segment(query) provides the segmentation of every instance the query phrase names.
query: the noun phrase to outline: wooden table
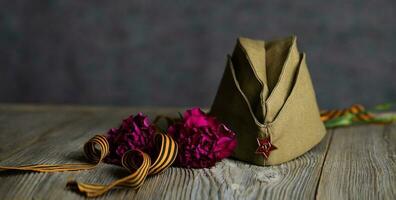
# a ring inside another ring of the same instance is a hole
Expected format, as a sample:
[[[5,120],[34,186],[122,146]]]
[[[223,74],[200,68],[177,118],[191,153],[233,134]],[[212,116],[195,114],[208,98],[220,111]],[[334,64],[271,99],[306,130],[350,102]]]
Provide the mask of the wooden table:
[[[368,125],[328,130],[327,134],[320,144],[304,155],[292,161],[277,166],[265,167],[251,165],[243,162],[227,159],[219,163],[214,168],[194,170],[173,167],[159,175],[148,178],[139,191],[128,188],[120,188],[112,190],[99,198],[130,199],[316,199],[396,199],[396,124],[389,125]],[[11,105],[0,105],[0,165],[30,164],[37,163],[67,163],[84,162],[82,145],[95,134],[106,132],[109,128],[118,126],[121,120],[130,114],[142,111],[152,117],[158,114],[174,114],[183,108],[132,108],[110,107],[47,106]],[[68,180],[75,179],[91,183],[106,183],[129,174],[125,169],[112,165],[102,164],[94,170],[71,172],[49,173],[28,173],[0,172],[0,199],[83,199],[84,197],[67,189],[65,185]]]

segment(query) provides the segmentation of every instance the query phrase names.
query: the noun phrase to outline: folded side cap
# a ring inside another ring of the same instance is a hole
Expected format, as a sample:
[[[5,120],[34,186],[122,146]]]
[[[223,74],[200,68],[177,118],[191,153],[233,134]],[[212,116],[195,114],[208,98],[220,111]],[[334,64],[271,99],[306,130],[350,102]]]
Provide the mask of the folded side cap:
[[[255,72],[257,77],[263,85],[267,83],[267,77],[265,63],[266,63],[265,58],[265,42],[261,40],[257,40],[242,37],[238,38],[237,43],[242,47],[245,52],[245,55]]]
[[[282,66],[279,66],[281,71],[274,87],[269,96],[266,100],[265,105],[266,103],[266,111],[265,122],[268,123],[272,122],[274,120],[284,104],[291,91],[294,84],[296,75],[303,55],[299,53],[297,46],[297,37],[292,37],[288,39],[286,45],[287,49],[283,50],[288,52],[285,60]],[[274,80],[276,78],[271,78]],[[284,58],[280,58],[280,60]]]
[[[259,126],[257,126],[258,123],[254,116],[247,100],[240,88],[237,79],[236,81],[235,71],[231,59],[229,58],[219,87],[218,92],[213,103],[209,114],[215,117],[229,127],[229,128],[237,133],[238,147],[234,152],[233,157],[241,160],[248,161],[257,160],[253,163],[262,163],[264,162],[263,158],[258,157],[254,154],[248,153],[246,152],[254,152],[257,147],[250,142],[255,141],[257,136],[264,137],[264,135]]]
[[[303,55],[300,66],[297,70],[296,80],[290,94],[281,110],[275,120],[270,125],[270,133],[273,144],[279,148],[274,151],[266,162],[269,165],[279,164],[293,159],[303,154],[308,151],[321,141],[325,134],[326,130],[320,118],[319,110],[314,89],[308,69],[305,55]]]
[[[265,99],[262,94],[262,90],[266,90],[262,79],[265,74],[265,58],[264,54],[265,52],[264,45],[264,41],[257,41],[244,38],[239,38],[236,45],[231,58],[234,67],[236,79],[242,91],[246,97],[253,111],[255,116],[260,123],[264,122],[265,107],[264,103]]]
[[[271,41],[265,43],[266,55],[265,53],[266,59],[266,64],[267,82],[268,88],[271,92],[272,91],[276,84],[280,75],[283,66],[286,60],[289,53],[289,50],[292,45],[292,44],[296,42],[296,38],[295,36],[291,36],[289,37],[277,40]]]
[[[256,40],[242,37],[237,39],[237,45],[234,52],[239,52],[239,54],[234,54],[235,67],[240,69],[242,66],[245,70],[245,65],[248,65],[253,70],[251,71],[262,86],[262,89],[253,86],[256,84],[250,84],[250,86],[246,86],[246,82],[240,78],[240,73],[245,74],[245,72],[240,72],[236,69],[237,76],[242,88],[248,99],[255,95],[257,99],[257,94],[253,95],[250,93],[260,92],[259,99],[249,101],[260,123],[267,123],[272,122],[278,113],[291,90],[291,86],[294,81],[295,72],[300,61],[300,56],[297,47],[296,38],[295,36],[291,36],[284,39],[277,40],[266,43],[261,40]],[[271,81],[272,89],[267,86],[268,82],[267,80]],[[266,53],[270,54],[268,59],[268,63],[266,63]],[[245,62],[243,63],[235,61],[242,58]],[[264,120],[261,120],[261,116],[264,116]],[[268,47],[268,51],[264,49]]]
[[[228,126],[237,133],[238,141],[238,145],[235,151],[234,157],[256,165],[270,165],[282,163],[291,160],[304,153],[317,144],[321,139],[325,133],[324,125],[320,120],[316,99],[307,66],[305,64],[305,56],[301,56],[298,52],[297,47],[289,44],[295,44],[295,37],[290,37],[284,41],[278,41],[265,43],[266,49],[266,74],[269,82],[271,82],[270,77],[274,78],[273,83],[274,101],[269,96],[266,100],[273,103],[268,103],[268,109],[273,109],[279,111],[271,122],[260,123],[253,113],[257,111],[257,107],[250,105],[250,102],[256,102],[259,97],[255,92],[260,93],[260,90],[249,91],[252,84],[255,88],[260,82],[252,63],[248,61],[247,56],[256,53],[247,53],[246,49],[241,47],[245,42],[238,43],[233,58],[236,62],[229,60],[212,107],[210,113]],[[257,149],[262,147],[257,144],[259,138],[268,140],[277,148],[273,149],[272,153],[264,155],[257,154]],[[275,97],[280,98],[280,104],[276,104]],[[277,68],[272,66],[268,72],[270,63],[273,63]],[[295,62],[297,59],[301,63],[296,66]],[[274,58],[268,56],[269,52]],[[253,51],[254,48],[246,48]]]

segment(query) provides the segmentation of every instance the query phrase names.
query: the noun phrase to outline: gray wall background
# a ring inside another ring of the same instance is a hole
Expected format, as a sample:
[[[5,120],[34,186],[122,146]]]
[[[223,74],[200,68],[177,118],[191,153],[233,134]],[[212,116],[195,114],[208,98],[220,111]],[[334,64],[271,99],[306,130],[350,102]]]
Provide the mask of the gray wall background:
[[[324,108],[346,106],[359,102],[367,105],[396,100],[396,55],[396,0],[343,0],[321,1],[316,0],[250,1],[229,0],[224,2],[211,0],[192,1],[182,0],[154,1],[146,0],[121,0],[117,1],[99,0],[52,0],[42,1],[20,0],[8,1],[0,0],[0,102],[21,102],[69,104],[119,105],[209,106],[214,97],[224,69],[226,54],[231,53],[237,36],[268,39],[295,34],[299,37],[299,48],[307,53],[307,58],[320,106]]]

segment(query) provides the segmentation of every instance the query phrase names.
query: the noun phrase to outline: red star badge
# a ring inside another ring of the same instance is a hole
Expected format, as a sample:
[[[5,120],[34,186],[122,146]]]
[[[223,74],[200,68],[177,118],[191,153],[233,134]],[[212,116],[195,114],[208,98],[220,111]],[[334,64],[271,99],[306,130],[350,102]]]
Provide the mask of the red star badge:
[[[271,144],[270,136],[265,138],[257,138],[258,148],[257,148],[255,153],[258,154],[262,154],[266,160],[269,156],[271,151],[277,149],[277,147]]]

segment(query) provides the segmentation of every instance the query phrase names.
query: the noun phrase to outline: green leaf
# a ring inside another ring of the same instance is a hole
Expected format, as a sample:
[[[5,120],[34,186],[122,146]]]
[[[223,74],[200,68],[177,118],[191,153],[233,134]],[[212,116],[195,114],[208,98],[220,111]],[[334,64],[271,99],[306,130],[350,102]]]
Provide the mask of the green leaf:
[[[370,122],[381,123],[389,123],[396,122],[396,115],[392,114],[393,115],[378,116],[371,120],[370,121]]]
[[[353,122],[353,118],[354,120],[355,115],[350,113],[348,113],[344,115],[330,120],[324,123],[326,128],[333,128],[343,126],[351,125]]]
[[[387,103],[379,104],[375,106],[371,109],[370,108],[369,112],[378,112],[392,110],[390,109],[394,108],[395,104],[395,102],[389,102]]]

